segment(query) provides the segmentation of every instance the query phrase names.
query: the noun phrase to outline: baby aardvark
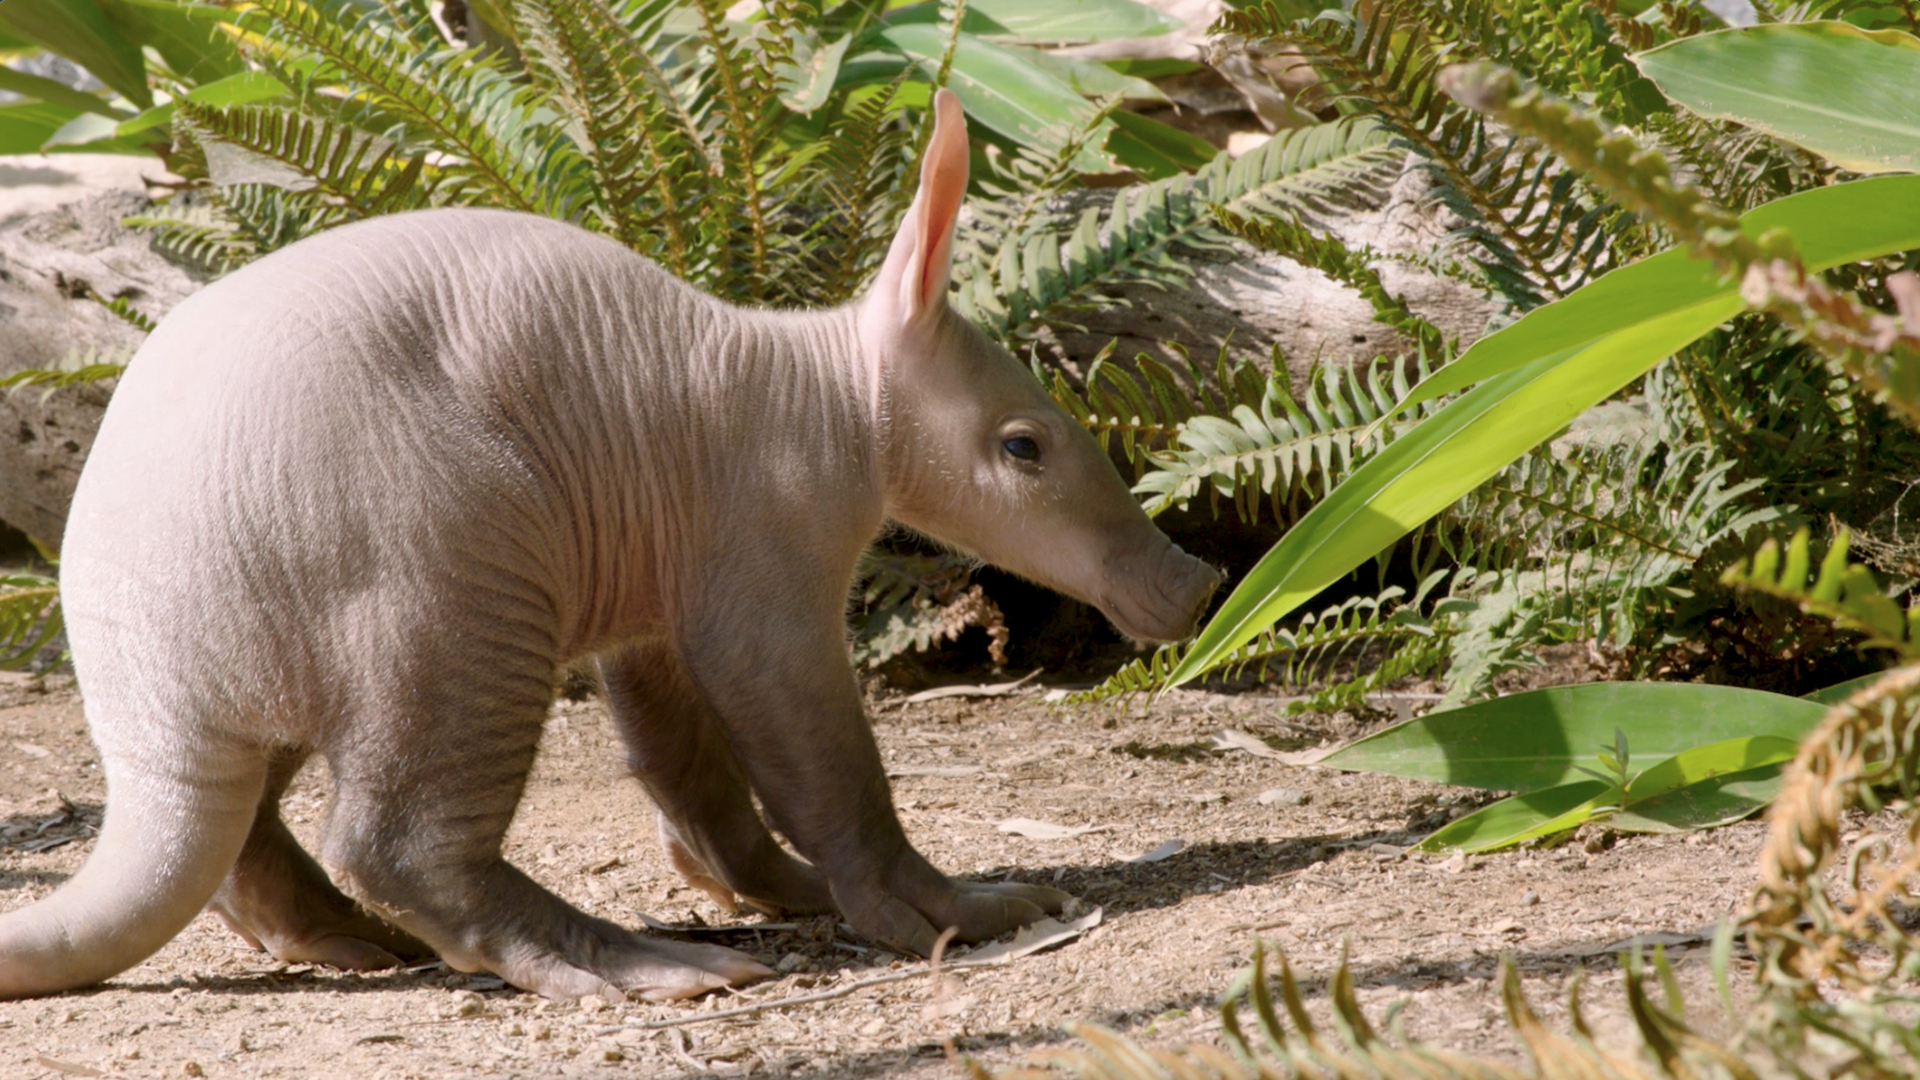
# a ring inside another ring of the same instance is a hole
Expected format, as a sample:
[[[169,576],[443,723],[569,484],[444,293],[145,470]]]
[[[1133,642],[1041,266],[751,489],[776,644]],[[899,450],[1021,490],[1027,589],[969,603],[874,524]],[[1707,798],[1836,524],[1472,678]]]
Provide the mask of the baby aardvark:
[[[950,311],[945,299],[953,231],[968,176],[965,126],[956,99],[942,90],[917,197],[868,297],[822,312],[747,311],[706,297],[610,240],[540,217],[476,210],[425,211],[345,226],[266,257],[187,300],[153,334],[120,383],[73,501],[61,567],[72,653],[108,784],[107,818],[92,858],[51,897],[0,917],[0,998],[50,993],[103,981],[152,954],[210,902],[242,936],[284,960],[370,969],[430,954],[553,997],[636,993],[671,999],[770,973],[734,950],[654,939],[575,910],[502,859],[501,842],[521,794],[560,664],[597,655],[632,770],[656,801],[671,861],[695,882],[769,911],[841,913],[862,935],[925,954],[943,927],[976,942],[1058,910],[1067,896],[1046,887],[954,881],[911,847],[898,821],[845,649],[844,608],[856,560],[889,518],[1100,607],[1127,635],[1162,641],[1189,635],[1219,579],[1150,524],[1095,441],[1057,408],[1021,364]],[[278,798],[309,753],[327,758],[336,792],[317,864],[278,817]]]

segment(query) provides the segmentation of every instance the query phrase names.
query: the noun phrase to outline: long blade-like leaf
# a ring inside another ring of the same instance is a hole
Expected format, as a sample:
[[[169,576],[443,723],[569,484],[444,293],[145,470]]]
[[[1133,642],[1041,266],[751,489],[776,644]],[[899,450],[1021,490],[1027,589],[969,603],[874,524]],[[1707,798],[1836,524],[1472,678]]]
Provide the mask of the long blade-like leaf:
[[[1718,297],[1737,298],[1737,283],[1722,280],[1710,264],[1691,259],[1677,247],[1613,271],[1563,299],[1532,311],[1515,323],[1476,342],[1456,360],[1416,386],[1397,410],[1449,394],[1555,351],[1578,348],[1636,323]],[[1800,192],[1757,207],[1741,218],[1743,231],[1756,237],[1773,228],[1790,229],[1800,246],[1803,263],[1815,271],[1914,247],[1920,234],[1920,176],[1881,177]]]
[[[1529,791],[1572,782],[1594,765],[1597,752],[1614,746],[1616,730],[1624,735],[1636,762],[1666,759],[1722,740],[1763,737],[1794,743],[1819,723],[1827,709],[1814,702],[1752,689],[1701,684],[1632,682],[1587,684],[1529,691],[1413,719],[1363,739],[1323,759],[1323,765],[1496,790]],[[1704,778],[1708,769],[1726,764],[1715,756],[1690,774],[1694,761],[1648,769],[1638,793],[1645,798],[1661,790],[1662,777],[1676,770],[1680,785]],[[1739,762],[1742,769],[1766,763],[1757,758]],[[1768,742],[1758,750],[1780,749]]]
[[[1483,341],[1408,396],[1401,408],[1435,395],[1422,391],[1481,354],[1471,377],[1453,378],[1449,390],[1492,375],[1362,465],[1286,534],[1237,586],[1169,677],[1169,686],[1188,682],[1340,577],[1378,553],[1591,407],[1742,309],[1736,287],[1719,283],[1712,268],[1675,251],[1623,268]],[[1920,175],[1879,178],[1802,193],[1757,209],[1743,219],[1743,227],[1755,232],[1783,226],[1794,231],[1809,266],[1828,266],[1920,247]]]
[[[1600,807],[1614,803],[1619,798],[1620,788],[1589,779],[1515,795],[1489,805],[1456,820],[1422,840],[1417,847],[1426,852],[1458,850],[1474,853],[1509,846],[1530,838],[1577,827],[1592,817]]]
[[[145,63],[139,44],[113,25],[95,0],[8,0],[0,5],[0,29],[33,41],[79,64],[111,89],[143,109],[153,103],[146,81]]]
[[[1642,72],[1669,97],[1700,116],[1737,122],[1801,146],[1855,172],[1920,171],[1920,38],[1898,30],[1866,31],[1842,21],[1763,24],[1684,38],[1634,57]]]

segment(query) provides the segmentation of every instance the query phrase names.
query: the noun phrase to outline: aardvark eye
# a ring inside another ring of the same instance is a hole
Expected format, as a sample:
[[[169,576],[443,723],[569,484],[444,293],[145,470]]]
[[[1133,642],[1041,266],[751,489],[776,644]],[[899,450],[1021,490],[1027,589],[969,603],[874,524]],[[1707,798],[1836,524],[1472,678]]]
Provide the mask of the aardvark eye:
[[[1038,461],[1040,454],[1040,447],[1034,439],[1024,436],[1016,436],[1003,441],[1003,447],[1009,455],[1021,461],[1030,462]]]

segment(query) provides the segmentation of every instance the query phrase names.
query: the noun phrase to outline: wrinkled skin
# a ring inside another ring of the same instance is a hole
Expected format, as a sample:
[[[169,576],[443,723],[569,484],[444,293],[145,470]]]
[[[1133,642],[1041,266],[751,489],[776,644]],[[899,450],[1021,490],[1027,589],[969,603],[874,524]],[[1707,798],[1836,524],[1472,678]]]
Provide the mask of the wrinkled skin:
[[[924,954],[944,927],[973,942],[1039,918],[1068,899],[1050,888],[956,882],[929,866],[904,837],[844,649],[844,602],[856,559],[889,518],[1099,606],[1130,636],[1165,641],[1190,634],[1217,582],[1214,572],[1175,549],[1142,515],[1104,455],[1015,361],[951,313],[944,300],[954,217],[966,182],[966,142],[957,104],[944,91],[918,197],[871,294],[856,306],[813,314],[738,310],[698,294],[619,246],[552,220],[487,211],[432,211],[346,226],[266,258],[189,299],[151,337],[120,384],[76,495],[63,554],[63,583],[73,654],[108,782],[108,814],[93,858],[51,898],[0,917],[0,997],[48,993],[102,981],[152,953],[209,902],[246,940],[284,959],[370,969],[431,954],[553,997],[633,994],[674,999],[770,973],[733,950],[652,939],[573,909],[502,859],[501,850],[561,664],[597,654],[633,771],[657,802],[673,865],[714,896],[771,911],[838,912],[870,939]],[[316,751],[328,760],[336,796],[317,862],[280,823],[276,803],[300,761]]]

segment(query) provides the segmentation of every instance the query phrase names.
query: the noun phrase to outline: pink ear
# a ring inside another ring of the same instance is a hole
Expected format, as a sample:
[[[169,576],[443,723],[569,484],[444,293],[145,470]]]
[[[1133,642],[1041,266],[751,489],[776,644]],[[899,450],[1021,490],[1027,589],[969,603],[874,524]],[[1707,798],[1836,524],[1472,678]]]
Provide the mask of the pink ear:
[[[944,309],[955,225],[968,181],[968,149],[965,120],[958,98],[943,87],[934,96],[935,127],[922,162],[920,187],[894,241],[867,301],[868,312],[893,333]]]
[[[969,165],[965,118],[958,97],[943,87],[934,95],[935,127],[922,162],[920,186],[909,225],[914,231],[914,257],[902,286],[908,310],[915,317],[943,305],[948,284],[954,231],[968,181]]]

